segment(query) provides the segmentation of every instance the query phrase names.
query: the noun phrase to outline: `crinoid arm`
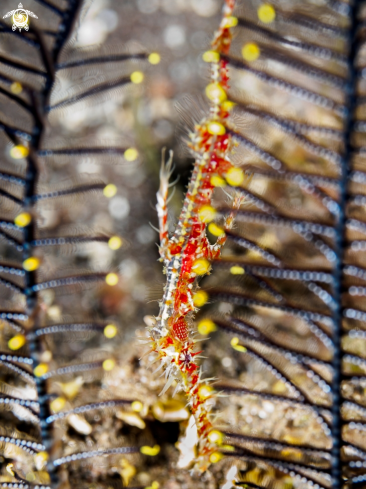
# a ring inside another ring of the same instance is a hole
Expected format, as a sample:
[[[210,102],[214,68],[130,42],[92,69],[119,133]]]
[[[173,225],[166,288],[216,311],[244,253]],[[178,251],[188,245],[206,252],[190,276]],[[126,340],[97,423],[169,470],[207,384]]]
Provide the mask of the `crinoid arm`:
[[[273,3],[238,1],[233,15],[234,2],[225,2],[223,19],[210,51],[204,53],[204,60],[212,63],[211,79],[205,91],[211,105],[209,114],[196,126],[189,145],[196,159],[176,231],[167,244],[171,259],[167,267],[167,283],[152,344],[170,376],[174,376],[184,389],[196,423],[198,446],[195,469],[201,471],[220,459],[236,466],[235,485],[253,487],[311,487],[339,489],[365,486],[365,354],[360,342],[365,339],[365,242],[365,134],[364,35],[365,12],[361,1],[288,2],[279,0]],[[214,333],[205,348],[212,364],[232,365],[232,377],[213,386],[231,399],[216,395],[212,386],[202,381],[194,343],[194,314],[198,314],[198,332],[205,336]],[[213,401],[224,414],[213,430],[211,413]],[[197,278],[210,274],[199,286]],[[206,237],[218,239],[212,246]]]
[[[142,82],[144,74],[136,69],[136,62],[145,64],[149,57],[139,46],[136,54],[122,48],[113,55],[104,44],[87,51],[74,42],[85,4],[82,0],[64,0],[56,6],[46,0],[39,0],[39,15],[45,27],[25,33],[14,32],[2,23],[2,60],[0,68],[0,149],[1,153],[0,282],[0,409],[2,420],[0,424],[0,448],[1,454],[0,487],[39,489],[109,487],[115,465],[126,454],[125,466],[132,454],[141,465],[145,456],[157,456],[160,445],[147,446],[148,438],[140,441],[133,436],[130,442],[115,429],[106,430],[103,422],[109,418],[114,428],[116,414],[135,422],[143,432],[145,424],[139,413],[145,408],[136,391],[118,386],[117,392],[108,384],[119,366],[116,342],[122,325],[117,306],[113,313],[102,306],[102,297],[116,293],[117,303],[121,299],[119,266],[125,242],[116,232],[115,216],[109,204],[123,186],[124,177],[113,170],[139,158],[138,149],[129,146],[134,139],[128,132],[119,133],[118,143],[96,136],[105,123],[103,116],[95,116],[95,107],[101,108],[115,88],[125,85],[126,97],[133,101],[135,81]],[[104,466],[101,473],[90,475],[97,456],[102,457]],[[75,126],[71,123],[76,113],[84,115]],[[98,215],[108,222],[107,227],[94,221]],[[75,137],[76,127],[83,129],[83,138]],[[80,167],[84,155],[88,158],[87,169]],[[114,92],[114,111],[118,105],[119,95]],[[53,224],[46,222],[50,211],[55,218]],[[96,173],[88,173],[90,162],[95,165]],[[96,431],[95,416],[102,423]],[[92,130],[89,124],[91,114],[95,123]],[[110,256],[102,265],[100,256]],[[83,266],[78,258],[80,250],[83,255]],[[88,79],[88,70],[91,65],[93,75]],[[125,352],[125,344],[119,350]]]

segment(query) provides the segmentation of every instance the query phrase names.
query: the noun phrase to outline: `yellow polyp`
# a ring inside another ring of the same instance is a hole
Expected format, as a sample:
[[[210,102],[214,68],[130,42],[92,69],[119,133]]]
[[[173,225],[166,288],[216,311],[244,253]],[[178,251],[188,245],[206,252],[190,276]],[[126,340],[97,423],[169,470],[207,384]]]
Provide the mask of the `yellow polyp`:
[[[232,186],[238,186],[242,184],[244,180],[244,173],[242,169],[237,167],[233,167],[228,170],[228,171],[225,176],[227,183]]]
[[[102,367],[105,371],[111,371],[115,367],[116,363],[113,359],[107,359],[103,362]]]
[[[10,156],[14,159],[20,159],[25,158],[29,155],[29,151],[28,148],[22,145],[17,145],[13,147],[12,147],[10,151]]]
[[[156,420],[163,422],[177,422],[189,419],[189,413],[187,408],[184,402],[173,399],[163,401],[159,401],[155,402],[152,406],[152,412]]]
[[[47,461],[49,457],[48,453],[44,451],[40,452],[35,456],[37,457],[43,460],[43,461]]]
[[[210,181],[211,185],[212,185],[215,187],[222,187],[226,186],[226,182],[223,178],[218,175],[213,175],[212,177],[211,175]]]
[[[212,332],[216,331],[217,327],[215,323],[212,320],[208,319],[204,319],[200,321],[197,328],[199,333],[202,335],[207,335],[211,333]]]
[[[11,92],[16,95],[20,94],[22,92],[23,88],[22,84],[19,82],[13,82],[10,87]]]
[[[49,369],[48,365],[44,363],[41,363],[35,367],[33,371],[34,375],[37,377],[41,377],[47,373]]]
[[[209,297],[207,293],[208,292],[202,291],[204,290],[200,290],[196,292],[193,297],[193,302],[196,307],[202,307],[208,301]]]
[[[29,272],[34,271],[38,269],[40,265],[40,259],[36,257],[30,257],[24,261],[23,262],[23,269]]]
[[[222,459],[224,455],[222,453],[218,452],[215,452],[211,454],[209,458],[210,463],[214,463],[213,464],[218,462]]]
[[[286,384],[283,381],[279,380],[273,385],[272,390],[272,392],[275,394],[282,394],[286,392],[287,390]]]
[[[210,263],[207,259],[203,258],[199,258],[194,261],[192,267],[192,271],[193,271],[198,275],[203,275],[207,273],[209,271],[210,267]]]
[[[24,212],[15,217],[14,222],[17,226],[21,227],[25,227],[31,223],[32,219],[32,217],[30,213]]]
[[[293,484],[293,480],[291,476],[287,476],[282,478],[282,488],[285,489],[293,489],[294,485]]]
[[[108,198],[111,198],[115,196],[117,192],[117,188],[116,185],[112,184],[109,184],[104,187],[103,192],[104,196]]]
[[[212,430],[208,435],[208,440],[212,443],[216,443],[214,444],[221,445],[223,442],[224,438],[224,434],[221,432],[217,430]]]
[[[137,471],[135,467],[131,464],[130,464],[128,460],[123,458],[120,462],[121,468],[120,473],[122,477],[123,481],[123,487],[127,487],[128,486],[131,479],[135,476]]]
[[[67,398],[71,400],[75,398],[78,394],[80,391],[81,386],[83,385],[83,381],[82,377],[77,377],[77,378],[69,382],[64,383],[60,383],[62,391],[62,392]]]
[[[222,110],[227,111],[225,112],[230,112],[235,106],[236,105],[235,102],[229,101],[231,100],[225,100],[221,105]]]
[[[26,338],[24,335],[20,334],[19,334],[15,336],[8,341],[8,346],[12,351],[17,350],[21,348],[26,342]]]
[[[216,103],[220,103],[224,102],[227,98],[227,96],[225,91],[222,86],[218,83],[214,82],[215,83],[211,83],[206,87],[205,92],[208,99]]]
[[[216,51],[212,50],[207,50],[209,51],[204,52],[202,56],[203,61],[208,62],[219,62],[220,58],[220,54]]]
[[[214,392],[214,390],[211,386],[207,385],[203,385],[199,387],[198,393],[200,398],[204,400],[210,397],[211,397]]]
[[[214,220],[216,216],[217,212],[216,211],[213,207],[208,205],[204,205],[199,209],[198,214],[201,221],[205,223],[208,223]]]
[[[234,275],[243,275],[245,272],[244,268],[240,266],[235,265],[230,268],[230,273]]]
[[[153,446],[155,447],[143,446],[140,448],[140,452],[145,455],[151,456],[155,456],[159,454],[160,450],[160,446],[158,445]]]
[[[141,84],[144,79],[144,74],[140,71],[134,71],[130,76],[131,82],[135,84]]]
[[[56,413],[62,411],[62,410],[65,406],[66,402],[65,398],[61,397],[59,397],[55,399],[50,403],[50,406],[53,412]]]
[[[129,412],[119,411],[116,416],[127,424],[131,426],[134,426],[140,429],[145,429],[146,425],[144,421],[137,413],[133,412]]]
[[[150,64],[155,65],[160,63],[161,59],[160,53],[154,52],[148,56],[148,60]]]
[[[8,463],[6,466],[6,470],[10,475],[14,477],[15,475],[14,471],[13,470],[14,464],[12,463]]]
[[[114,286],[118,283],[119,279],[118,275],[115,273],[109,273],[105,278],[105,282],[110,286]]]
[[[237,337],[233,337],[235,338],[232,338],[231,342],[230,342],[233,349],[234,349],[241,352],[245,352],[247,351],[245,347],[239,344],[239,339]]]
[[[260,50],[259,46],[255,43],[248,43],[243,46],[242,51],[242,55],[245,60],[250,62],[253,61],[257,60],[260,55]]]
[[[276,16],[276,14],[275,10],[273,6],[269,4],[262,4],[258,9],[257,14],[258,12],[258,17],[261,22],[266,23],[266,24],[271,23],[275,20]]]
[[[137,149],[132,147],[125,150],[124,155],[125,160],[130,162],[134,161],[138,158],[139,154]]]
[[[235,27],[238,23],[238,18],[234,16],[227,16],[229,17],[225,17],[222,22],[222,27],[228,28]]]
[[[281,456],[285,457],[289,457],[289,456],[298,458],[299,459],[303,458],[301,452],[297,451],[297,453],[294,449],[290,448],[285,448],[287,449],[282,449],[280,453],[281,453]]]
[[[111,250],[118,250],[122,245],[122,239],[117,236],[114,236],[110,238],[108,242],[108,245]]]
[[[152,486],[148,486],[143,489],[159,489],[160,485],[157,481],[153,481],[151,485]]]
[[[47,452],[43,451],[34,455],[34,460],[37,470],[41,471],[45,466],[47,462],[49,457]]]
[[[226,129],[224,125],[222,123],[214,121],[207,123],[207,129],[210,134],[215,135],[223,135],[226,133]]]
[[[143,403],[140,401],[133,401],[131,405],[131,409],[136,412],[141,412],[143,409]]]
[[[113,324],[108,324],[110,325],[105,326],[104,331],[104,335],[105,337],[110,339],[115,337],[118,331],[117,327]]]
[[[225,234],[225,230],[221,227],[214,223],[210,223],[208,226],[208,229],[209,231],[212,235],[217,237],[222,235]]]

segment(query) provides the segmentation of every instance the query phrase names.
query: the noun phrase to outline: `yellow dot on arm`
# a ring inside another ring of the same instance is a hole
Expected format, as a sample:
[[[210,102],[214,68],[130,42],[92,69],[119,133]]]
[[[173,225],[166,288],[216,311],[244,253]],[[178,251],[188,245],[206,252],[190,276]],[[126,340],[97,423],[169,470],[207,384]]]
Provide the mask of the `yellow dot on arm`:
[[[210,263],[207,259],[203,258],[199,258],[194,261],[192,267],[192,271],[198,275],[203,275],[207,273],[209,271],[210,267]]]
[[[118,250],[122,245],[122,239],[117,236],[114,236],[110,238],[108,242],[108,245],[111,250]]]
[[[48,365],[44,363],[41,363],[35,367],[33,371],[34,375],[37,377],[41,377],[47,373],[49,369]]]
[[[199,217],[202,222],[207,223],[213,221],[217,213],[215,209],[211,206],[207,205],[203,205],[199,210],[198,213]]]
[[[258,9],[258,17],[261,22],[266,23],[271,23],[275,20],[276,16],[276,14],[275,10],[273,6],[269,4],[262,4]]]
[[[20,159],[25,158],[29,155],[29,151],[28,148],[22,145],[17,145],[13,147],[12,147],[10,151],[10,156],[14,159]]]
[[[217,330],[216,324],[211,320],[209,319],[204,319],[200,321],[198,325],[198,332],[202,335],[207,335]]]
[[[224,125],[219,122],[214,121],[207,124],[207,129],[210,134],[215,135],[223,135],[226,133],[226,129]]]
[[[40,470],[45,467],[46,463],[47,462],[49,457],[47,452],[43,451],[44,452],[38,452],[38,453],[34,455],[34,461],[36,466],[38,470]]]
[[[40,265],[40,259],[36,257],[31,257],[23,261],[23,269],[29,272],[34,271],[38,269]]]
[[[111,198],[115,196],[117,192],[117,188],[116,185],[112,184],[109,184],[104,187],[103,192],[104,196],[108,198]]]
[[[215,443],[219,445],[220,445],[223,443],[224,437],[223,433],[217,430],[212,430],[208,435],[208,439],[211,443]]]
[[[17,350],[21,348],[26,343],[26,339],[24,335],[20,334],[19,334],[15,336],[8,341],[8,347],[12,350]]]
[[[194,294],[193,299],[194,306],[198,307],[202,307],[208,301],[209,297],[209,295],[203,290],[199,290]]]
[[[14,222],[17,226],[21,227],[25,227],[31,223],[32,219],[32,215],[26,212],[24,212],[15,217]]]
[[[253,61],[257,60],[260,55],[260,50],[259,46],[255,43],[248,43],[243,46],[242,50],[242,54],[243,58],[247,61]]]
[[[66,401],[63,397],[59,397],[55,399],[50,403],[50,406],[53,412],[55,413],[59,412],[65,407]]]
[[[155,447],[143,446],[140,448],[140,452],[145,455],[152,456],[157,456],[160,451],[160,446],[158,445],[153,446]]]
[[[215,452],[210,455],[209,459],[211,463],[216,463],[220,461],[224,456],[222,453],[218,452]]]
[[[207,385],[201,385],[199,388],[198,392],[199,396],[203,399],[207,399],[207,398],[211,397],[214,392],[214,390],[211,386]]]
[[[225,230],[221,227],[214,223],[210,223],[208,226],[208,229],[211,234],[216,237],[218,237],[224,234],[225,234]]]
[[[119,279],[118,275],[114,273],[109,273],[105,278],[106,283],[111,286],[115,286],[118,283]]]
[[[211,185],[212,185],[215,187],[222,187],[226,186],[226,183],[224,179],[218,175],[213,175],[212,177],[211,175],[210,181]]]
[[[135,84],[140,84],[144,79],[144,74],[140,71],[134,71],[130,76],[131,82]]]
[[[116,326],[114,324],[110,324],[106,326],[105,326],[104,330],[104,334],[106,338],[111,338],[115,337],[118,331]]]
[[[244,173],[242,169],[237,167],[233,167],[228,170],[228,171],[225,176],[227,182],[232,186],[237,186],[243,183],[244,179]]]
[[[35,456],[37,456],[43,460],[43,461],[47,461],[49,457],[48,453],[44,451],[40,452]]]
[[[140,401],[133,401],[131,405],[132,410],[136,412],[141,412],[143,408],[143,403]]]
[[[17,95],[21,93],[23,89],[22,84],[19,82],[13,82],[10,87],[11,91],[13,94]]]
[[[209,51],[204,52],[202,56],[203,61],[208,62],[218,62],[220,59],[220,55],[217,51],[211,50],[207,50]]]
[[[103,362],[102,366],[105,371],[112,371],[116,364],[114,360],[112,359],[107,359]]]
[[[160,63],[161,59],[161,57],[159,53],[153,52],[148,57],[148,59],[149,63],[155,65]]]
[[[159,482],[155,481],[154,480],[151,484],[151,486],[147,486],[143,489],[159,489],[160,485]]]
[[[245,271],[243,267],[234,265],[230,269],[230,273],[234,275],[241,275],[245,273]]]
[[[135,161],[138,157],[138,150],[135,148],[131,147],[131,148],[126,149],[125,153],[124,151],[124,156],[125,160],[130,162]]]
[[[224,445],[221,445],[221,448],[226,451],[235,452],[235,447],[231,445],[226,444],[222,444]]]
[[[230,112],[235,106],[236,105],[235,102],[229,101],[231,100],[225,100],[221,105],[222,110],[227,111],[225,112]]]
[[[238,23],[238,18],[234,16],[230,16],[225,18],[224,18],[222,23],[222,27],[228,28],[235,27]]]
[[[245,352],[247,351],[245,347],[241,345],[240,344],[239,339],[237,337],[233,337],[230,343],[233,349],[234,349],[240,352]]]
[[[216,103],[220,103],[224,102],[227,98],[226,92],[223,88],[219,83],[213,82],[206,86],[205,92],[208,99]]]

